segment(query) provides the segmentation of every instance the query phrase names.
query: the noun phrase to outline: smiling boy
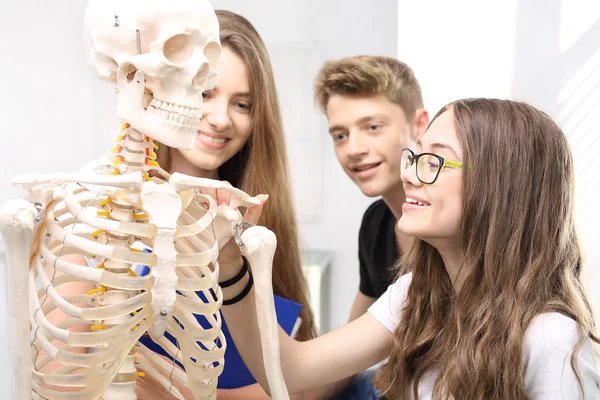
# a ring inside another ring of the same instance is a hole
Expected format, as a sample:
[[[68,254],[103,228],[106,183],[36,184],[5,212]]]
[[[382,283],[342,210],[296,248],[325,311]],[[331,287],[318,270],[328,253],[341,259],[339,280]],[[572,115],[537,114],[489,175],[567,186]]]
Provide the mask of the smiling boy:
[[[406,251],[410,240],[397,230],[396,225],[406,198],[400,177],[400,162],[403,148],[414,148],[416,140],[425,130],[429,120],[428,113],[423,108],[423,101],[420,86],[411,68],[404,63],[392,58],[380,56],[357,56],[326,62],[318,74],[315,85],[315,101],[328,118],[329,129],[337,158],[344,171],[366,196],[382,198],[373,203],[364,214],[359,235],[360,286],[353,303],[349,319],[353,320],[366,312],[369,306],[383,294],[394,278],[393,266],[399,255]]]

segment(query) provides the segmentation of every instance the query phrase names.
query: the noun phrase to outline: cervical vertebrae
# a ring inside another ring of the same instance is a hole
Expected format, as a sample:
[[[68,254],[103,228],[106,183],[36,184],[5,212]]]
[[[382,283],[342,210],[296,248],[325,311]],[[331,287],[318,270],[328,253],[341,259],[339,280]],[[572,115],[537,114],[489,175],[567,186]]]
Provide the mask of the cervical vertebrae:
[[[142,171],[146,180],[151,180],[148,171],[158,169],[152,167],[159,167],[154,150],[158,149],[158,147],[149,136],[144,138],[142,135],[133,136],[133,133],[128,133],[127,130],[131,126],[128,124],[122,124],[121,133],[115,140],[116,145],[111,150],[108,158],[114,165],[113,175],[119,175],[125,171]]]
[[[105,157],[87,165],[79,174],[27,174],[12,180],[30,191],[26,199],[7,202],[0,212],[0,228],[7,247],[7,278],[11,292],[9,307],[13,354],[11,358],[15,374],[13,399],[135,399],[136,378],[149,374],[177,399],[184,399],[174,383],[190,388],[196,399],[214,399],[226,349],[219,310],[223,301],[218,282],[218,252],[232,237],[242,218],[236,208],[256,206],[261,202],[223,182],[164,172],[156,162],[154,138],[176,147],[186,147],[195,136],[201,112],[201,91],[212,84],[220,50],[216,18],[207,0],[142,1],[91,0],[86,11],[86,42],[91,63],[102,78],[117,77],[119,88],[119,118],[124,122],[113,149]],[[257,303],[267,307],[258,309],[263,355],[272,396],[276,399],[288,399],[278,357],[278,333],[270,278],[276,240],[273,233],[261,227],[253,227],[242,233],[243,249],[255,273]],[[217,206],[212,198],[201,193],[206,189],[223,191],[231,195],[231,206]],[[138,341],[142,335],[148,335],[171,356],[163,359]],[[142,29],[142,54],[131,53],[131,28]],[[134,271],[135,266],[147,266],[149,273],[138,277]],[[208,324],[202,328],[195,315],[201,315]],[[138,71],[128,78],[132,64]],[[150,91],[155,98],[144,99]],[[88,285],[84,291],[73,290]]]

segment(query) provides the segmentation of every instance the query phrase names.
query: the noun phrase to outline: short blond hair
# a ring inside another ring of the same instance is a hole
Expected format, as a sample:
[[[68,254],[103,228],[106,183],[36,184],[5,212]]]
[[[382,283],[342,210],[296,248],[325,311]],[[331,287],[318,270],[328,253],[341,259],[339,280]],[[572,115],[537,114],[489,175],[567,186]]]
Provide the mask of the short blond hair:
[[[420,86],[411,68],[406,64],[394,58],[382,56],[367,56],[363,55],[327,61],[320,70],[315,81],[314,91],[315,103],[320,110],[326,114],[328,102],[333,95],[366,95],[384,93],[391,102],[400,106],[405,112],[407,119],[412,120],[417,110],[423,107],[423,100]]]

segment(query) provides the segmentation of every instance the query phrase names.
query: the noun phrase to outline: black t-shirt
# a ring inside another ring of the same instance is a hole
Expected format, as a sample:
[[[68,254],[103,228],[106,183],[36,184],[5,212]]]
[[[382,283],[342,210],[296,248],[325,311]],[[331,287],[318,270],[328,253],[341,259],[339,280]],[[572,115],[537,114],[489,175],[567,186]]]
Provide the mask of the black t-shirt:
[[[375,298],[379,298],[393,281],[395,277],[394,266],[398,258],[398,254],[395,243],[395,227],[396,221],[395,217],[383,200],[378,200],[371,205],[364,214],[359,233],[360,290],[364,295]]]

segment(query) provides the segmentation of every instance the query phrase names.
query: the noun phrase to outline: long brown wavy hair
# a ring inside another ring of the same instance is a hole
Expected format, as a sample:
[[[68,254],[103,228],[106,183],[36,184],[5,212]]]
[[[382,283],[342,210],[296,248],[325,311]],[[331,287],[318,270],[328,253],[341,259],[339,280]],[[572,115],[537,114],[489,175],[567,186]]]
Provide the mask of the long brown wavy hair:
[[[455,127],[464,152],[463,169],[463,218],[459,238],[464,245],[464,257],[460,272],[462,284],[454,289],[438,251],[428,243],[418,239],[399,265],[399,275],[412,271],[412,281],[405,306],[401,311],[401,323],[395,331],[393,348],[387,365],[380,369],[375,383],[389,400],[417,398],[418,384],[426,372],[440,372],[434,390],[434,399],[505,400],[529,399],[523,375],[522,352],[525,332],[535,316],[549,312],[558,312],[573,319],[580,326],[580,339],[571,358],[571,364],[583,389],[575,361],[576,355],[588,337],[598,343],[592,311],[582,283],[582,259],[574,222],[574,183],[573,160],[565,135],[552,119],[542,112],[522,102],[490,99],[463,99],[445,106],[432,121],[447,110],[453,109]]]
[[[316,335],[313,315],[308,300],[306,281],[302,272],[297,230],[297,223],[290,185],[284,134],[279,104],[270,60],[264,43],[256,30],[246,18],[229,11],[217,10],[216,14],[220,25],[220,37],[221,45],[227,48],[242,59],[248,67],[250,78],[252,131],[247,142],[236,154],[218,169],[220,179],[224,180],[252,195],[263,193],[270,195],[258,224],[265,226],[276,234],[278,244],[273,263],[273,283],[274,293],[301,304],[302,308],[300,315],[303,321],[297,335],[298,340],[308,340]],[[172,148],[161,144],[157,153],[157,159],[162,168],[171,173]]]

